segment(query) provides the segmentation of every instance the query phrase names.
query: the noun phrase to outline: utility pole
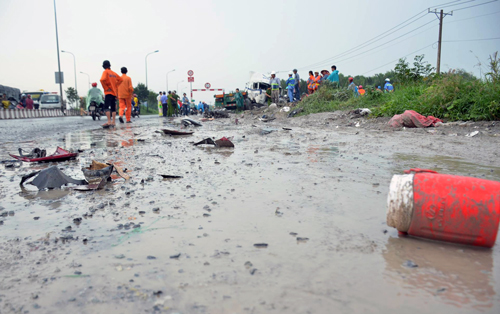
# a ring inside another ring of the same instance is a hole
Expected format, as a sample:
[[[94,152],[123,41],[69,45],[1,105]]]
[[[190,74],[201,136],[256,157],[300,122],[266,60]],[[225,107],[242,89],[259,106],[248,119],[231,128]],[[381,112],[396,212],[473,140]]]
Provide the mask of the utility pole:
[[[440,11],[438,16],[438,14],[437,10],[431,11],[428,8],[428,13],[433,13],[436,15],[439,20],[439,25],[438,46],[438,51],[437,60],[436,73],[438,74],[440,73],[441,57],[442,38],[442,34],[443,20],[446,15],[453,15],[453,11],[449,13],[445,13],[442,9]]]

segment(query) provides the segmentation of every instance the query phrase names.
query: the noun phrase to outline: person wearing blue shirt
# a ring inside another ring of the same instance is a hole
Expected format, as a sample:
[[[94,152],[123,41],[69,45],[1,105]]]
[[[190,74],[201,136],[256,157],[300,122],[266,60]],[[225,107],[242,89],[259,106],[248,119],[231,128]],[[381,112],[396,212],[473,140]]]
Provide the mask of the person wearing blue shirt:
[[[333,83],[337,85],[335,86],[339,86],[339,71],[338,71],[336,66],[334,65],[330,68],[332,69],[332,73],[329,75],[328,80]]]
[[[300,77],[298,73],[297,74],[297,69],[295,69],[293,70],[295,81],[295,89],[294,94],[295,100],[300,101],[301,97],[300,92]]]
[[[201,101],[200,101],[198,105],[197,106],[197,110],[202,112],[203,114],[204,110],[203,105]]]
[[[387,94],[387,92],[392,92],[394,91],[394,87],[393,86],[390,82],[390,79],[388,78],[386,78],[386,82],[384,86],[384,90]]]
[[[288,102],[293,102],[294,98],[295,82],[295,78],[292,77],[293,73],[291,70],[289,73],[289,77],[286,82],[287,86],[288,94],[289,99]]]
[[[165,91],[163,91],[161,98],[160,96],[160,101],[162,105],[162,115],[163,117],[167,117],[167,113],[168,107],[167,103],[168,99],[168,96],[167,96]]]

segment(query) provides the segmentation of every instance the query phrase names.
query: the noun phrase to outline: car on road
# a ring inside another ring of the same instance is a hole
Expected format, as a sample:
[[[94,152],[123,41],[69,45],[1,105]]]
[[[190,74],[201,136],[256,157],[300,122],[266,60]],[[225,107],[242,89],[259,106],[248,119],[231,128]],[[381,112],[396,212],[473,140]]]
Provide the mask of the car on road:
[[[45,94],[40,97],[40,109],[61,109],[62,105],[60,96],[56,94]]]

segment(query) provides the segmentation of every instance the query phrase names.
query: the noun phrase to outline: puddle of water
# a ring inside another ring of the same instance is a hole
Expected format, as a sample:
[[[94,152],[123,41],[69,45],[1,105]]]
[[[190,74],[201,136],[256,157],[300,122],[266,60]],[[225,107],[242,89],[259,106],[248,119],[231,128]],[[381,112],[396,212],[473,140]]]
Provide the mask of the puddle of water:
[[[427,156],[399,153],[395,153],[393,157],[397,164],[396,173],[401,173],[405,170],[412,168],[430,169],[442,173],[466,176],[478,177],[491,180],[500,180],[500,167],[483,165],[478,162],[469,162],[460,158],[445,156]]]

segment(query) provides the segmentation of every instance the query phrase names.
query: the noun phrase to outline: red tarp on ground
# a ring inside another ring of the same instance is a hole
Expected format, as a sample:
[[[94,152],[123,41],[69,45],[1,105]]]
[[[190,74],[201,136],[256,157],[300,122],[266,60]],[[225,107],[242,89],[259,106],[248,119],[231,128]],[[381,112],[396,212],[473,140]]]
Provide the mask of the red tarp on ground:
[[[391,127],[395,127],[422,128],[433,126],[434,127],[439,122],[444,122],[439,119],[432,116],[426,117],[412,110],[406,110],[403,114],[399,115],[394,115],[388,123]]]

